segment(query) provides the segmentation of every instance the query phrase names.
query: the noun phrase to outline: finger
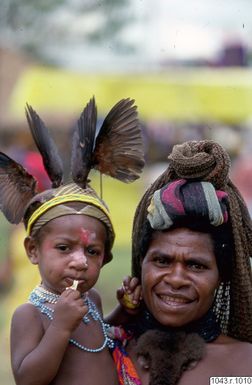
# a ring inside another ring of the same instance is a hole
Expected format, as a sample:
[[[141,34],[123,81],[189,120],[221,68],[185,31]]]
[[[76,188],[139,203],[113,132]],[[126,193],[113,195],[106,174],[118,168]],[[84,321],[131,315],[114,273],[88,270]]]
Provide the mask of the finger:
[[[120,300],[122,297],[123,299],[124,293],[125,295],[125,291],[124,287],[120,287],[122,288],[117,289],[116,294],[117,299]]]
[[[123,278],[123,286],[126,292],[129,288],[131,279],[131,278],[130,276],[127,276]]]
[[[60,298],[66,298],[70,295],[70,291],[69,288],[67,288],[61,293]]]
[[[88,306],[82,302],[78,302],[80,301],[76,302],[76,304],[82,312],[87,313],[88,309]]]
[[[142,299],[142,290],[141,285],[138,285],[135,289],[132,295],[132,300],[133,304],[139,304]]]
[[[69,286],[65,288],[65,291],[69,292],[73,291],[78,289],[76,289],[75,290],[73,286]]]
[[[69,288],[67,289],[63,292],[62,293],[60,297],[63,298],[73,300],[78,299],[80,298],[80,294],[79,291]]]
[[[84,317],[88,312],[88,306],[86,305],[84,306],[83,306],[81,310],[82,312],[82,316]]]
[[[130,292],[133,292],[139,284],[139,279],[135,277],[132,277],[129,284],[129,288]]]
[[[73,298],[73,299],[77,305],[81,306],[84,307],[82,306],[87,306],[87,305],[83,300],[81,297],[76,297],[78,298]]]

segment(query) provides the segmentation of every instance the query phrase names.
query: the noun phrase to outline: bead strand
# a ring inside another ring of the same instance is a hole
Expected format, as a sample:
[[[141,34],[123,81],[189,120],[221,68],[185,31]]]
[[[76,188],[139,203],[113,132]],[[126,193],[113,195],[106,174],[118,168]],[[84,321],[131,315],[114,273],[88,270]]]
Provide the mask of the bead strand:
[[[114,348],[114,341],[108,335],[107,329],[109,328],[109,325],[104,322],[95,304],[87,297],[83,295],[84,304],[88,307],[88,311],[82,320],[84,324],[89,324],[92,318],[94,322],[99,322],[101,326],[104,338],[104,342],[100,347],[96,348],[89,348],[81,344],[73,338],[69,339],[69,342],[81,350],[87,352],[92,353],[96,353],[102,351],[106,346],[110,348]],[[45,289],[39,285],[32,291],[29,297],[29,302],[31,303],[39,309],[41,313],[45,314],[49,318],[47,319],[53,320],[54,309],[50,308],[44,304],[47,303],[56,304],[60,296]]]

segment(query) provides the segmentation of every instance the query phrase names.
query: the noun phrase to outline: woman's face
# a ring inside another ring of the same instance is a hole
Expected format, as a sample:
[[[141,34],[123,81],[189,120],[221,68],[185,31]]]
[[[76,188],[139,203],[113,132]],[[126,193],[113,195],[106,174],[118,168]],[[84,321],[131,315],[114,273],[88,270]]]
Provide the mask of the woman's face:
[[[206,313],[211,306],[213,302],[215,291],[219,283],[219,275],[216,263],[211,236],[209,234],[192,231],[186,228],[180,228],[165,232],[155,231],[154,233],[142,265],[142,282],[143,298],[147,307],[157,321],[163,325],[173,327],[180,327],[200,318]]]

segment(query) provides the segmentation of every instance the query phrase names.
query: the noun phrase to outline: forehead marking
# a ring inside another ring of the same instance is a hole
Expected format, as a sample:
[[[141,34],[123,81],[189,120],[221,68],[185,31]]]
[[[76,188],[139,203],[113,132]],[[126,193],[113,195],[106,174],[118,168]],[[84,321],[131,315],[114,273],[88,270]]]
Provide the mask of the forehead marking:
[[[80,238],[84,245],[86,245],[90,243],[92,237],[92,233],[90,231],[83,228],[81,228],[80,231]]]

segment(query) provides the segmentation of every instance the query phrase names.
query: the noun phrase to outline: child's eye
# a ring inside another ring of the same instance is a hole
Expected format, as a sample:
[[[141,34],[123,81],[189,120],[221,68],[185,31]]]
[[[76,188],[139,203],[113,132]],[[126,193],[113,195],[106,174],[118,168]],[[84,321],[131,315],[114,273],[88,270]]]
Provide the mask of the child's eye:
[[[87,248],[87,253],[93,256],[95,255],[99,255],[100,253],[100,251],[94,248],[90,247]]]
[[[70,251],[70,247],[68,245],[64,244],[60,244],[56,246],[56,250],[57,248],[58,250],[63,252]]]

